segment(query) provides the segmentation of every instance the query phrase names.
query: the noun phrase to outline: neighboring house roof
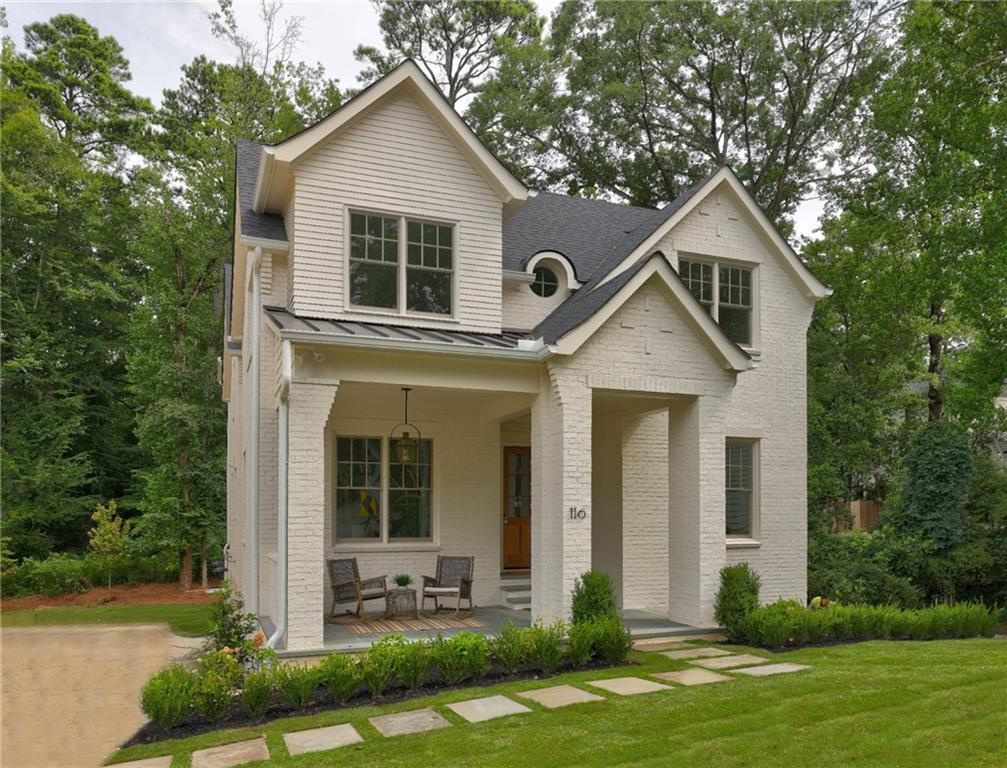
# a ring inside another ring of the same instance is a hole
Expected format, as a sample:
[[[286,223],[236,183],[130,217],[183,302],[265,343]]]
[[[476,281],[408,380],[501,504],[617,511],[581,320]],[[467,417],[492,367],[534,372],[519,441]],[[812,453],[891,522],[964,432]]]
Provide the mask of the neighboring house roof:
[[[520,342],[528,340],[525,332],[505,331],[499,334],[487,334],[376,323],[300,317],[283,308],[266,306],[264,310],[277,329],[289,337],[296,336],[308,341],[314,338],[322,342],[369,346],[385,345],[406,346],[421,349],[425,347],[442,351],[451,348],[461,352],[471,352],[478,349],[491,353],[533,349],[519,346]]]
[[[577,279],[584,283],[592,277],[611,249],[629,233],[655,215],[655,209],[631,206],[604,201],[573,197],[550,192],[539,192],[525,202],[521,209],[503,224],[503,269],[509,271],[524,271],[531,259],[540,252],[553,251],[562,254],[573,266]]]
[[[240,216],[242,237],[287,242],[287,236],[284,221],[281,215],[270,213],[256,213],[253,207],[253,200],[264,144],[246,139],[238,139],[236,145],[236,189]]]

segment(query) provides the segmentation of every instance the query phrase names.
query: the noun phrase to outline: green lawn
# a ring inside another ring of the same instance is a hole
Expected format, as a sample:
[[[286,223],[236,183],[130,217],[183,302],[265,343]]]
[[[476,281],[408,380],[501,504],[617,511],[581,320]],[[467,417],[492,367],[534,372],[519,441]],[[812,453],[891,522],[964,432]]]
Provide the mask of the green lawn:
[[[166,754],[175,755],[171,768],[187,768],[194,749],[265,735],[273,761],[248,765],[291,766],[500,766],[526,768],[537,766],[633,765],[782,766],[1007,766],[1007,642],[998,639],[924,642],[873,642],[772,654],[755,649],[757,654],[813,665],[808,671],[755,680],[739,675],[734,681],[625,698],[597,690],[608,700],[549,711],[522,699],[534,712],[476,724],[465,723],[442,705],[472,697],[567,683],[580,684],[590,679],[686,668],[657,653],[633,654],[640,666],[598,672],[574,673],[543,681],[527,681],[440,694],[385,707],[352,708],[303,717],[291,717],[248,729],[219,731],[192,738],[127,749],[113,756],[116,762]],[[288,757],[281,733],[346,722],[352,723],[366,741],[336,751]],[[434,705],[455,727],[418,735],[384,739],[366,721],[373,715]]]
[[[114,605],[83,607],[51,607],[27,610],[7,611],[0,613],[0,627],[17,627],[78,624],[167,623],[176,634],[190,636],[204,635],[207,630],[210,605],[184,605],[158,604],[154,605]]]

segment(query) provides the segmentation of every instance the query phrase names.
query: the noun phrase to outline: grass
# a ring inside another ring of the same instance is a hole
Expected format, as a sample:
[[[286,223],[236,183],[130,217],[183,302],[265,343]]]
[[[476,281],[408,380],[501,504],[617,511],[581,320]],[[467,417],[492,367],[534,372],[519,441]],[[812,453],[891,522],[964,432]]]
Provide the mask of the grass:
[[[0,612],[0,627],[20,627],[77,624],[98,624],[167,623],[175,634],[189,636],[199,636],[207,633],[210,606],[203,604],[157,604],[151,605],[64,606]]]
[[[334,765],[361,766],[504,766],[715,765],[725,768],[745,766],[915,766],[922,765],[1001,766],[1007,764],[1007,709],[1002,705],[1007,676],[1007,643],[998,639],[921,642],[869,642],[772,654],[756,649],[744,649],[776,660],[808,663],[811,670],[757,680],[739,675],[733,681],[632,697],[621,697],[594,689],[608,700],[549,711],[520,698],[534,712],[471,725],[443,707],[448,703],[484,695],[505,694],[563,683],[583,684],[586,680],[686,668],[686,664],[655,653],[633,653],[640,666],[569,674],[543,681],[524,681],[444,693],[387,706],[352,708],[274,721],[258,727],[217,731],[190,738],[128,748],[110,758],[116,762],[173,754],[172,768],[188,768],[192,750],[265,735],[273,761],[247,765],[296,768]],[[282,738],[284,732],[351,722],[366,741],[337,751],[289,757]],[[366,720],[373,715],[433,706],[455,726],[419,735],[383,739]]]

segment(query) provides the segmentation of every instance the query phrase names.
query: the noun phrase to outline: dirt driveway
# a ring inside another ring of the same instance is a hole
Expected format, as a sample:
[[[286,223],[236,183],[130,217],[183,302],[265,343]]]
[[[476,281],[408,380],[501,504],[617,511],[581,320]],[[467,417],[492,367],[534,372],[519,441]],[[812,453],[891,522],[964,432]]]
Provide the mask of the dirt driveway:
[[[0,663],[2,667],[2,740],[0,764],[5,768],[93,768],[146,721],[138,707],[139,692],[149,676],[173,658],[181,656],[200,644],[200,639],[174,636],[166,625],[130,625],[126,626],[55,626],[24,628],[6,628],[0,631]]]

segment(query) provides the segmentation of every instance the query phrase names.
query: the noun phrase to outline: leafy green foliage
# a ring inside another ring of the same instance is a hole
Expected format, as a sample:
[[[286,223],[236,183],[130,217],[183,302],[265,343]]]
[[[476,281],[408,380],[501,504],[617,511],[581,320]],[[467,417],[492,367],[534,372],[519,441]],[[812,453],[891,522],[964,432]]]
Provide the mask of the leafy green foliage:
[[[118,517],[116,503],[114,499],[105,506],[99,504],[92,516],[95,525],[88,534],[89,542],[92,551],[106,566],[108,574],[108,586],[111,590],[112,578],[112,570],[114,562],[126,554],[130,539],[131,523]]]
[[[245,612],[243,598],[231,588],[226,580],[221,583],[220,590],[211,608],[211,616],[209,636],[209,646],[218,651],[225,648],[242,649],[258,629],[258,620],[253,614]]]
[[[361,665],[361,672],[362,678],[368,689],[375,698],[379,698],[383,695],[391,680],[395,671],[400,643],[399,636],[388,636],[373,644],[364,656]]]
[[[344,704],[357,690],[361,681],[360,665],[355,658],[346,654],[330,654],[320,663],[318,668],[321,681],[336,701]]]
[[[560,667],[564,659],[563,639],[565,630],[565,623],[560,620],[548,626],[538,621],[527,631],[528,635],[527,646],[527,661],[544,674],[550,674]]]
[[[106,583],[108,574],[106,562],[92,555],[76,556],[56,553],[43,560],[28,558],[20,562],[11,563],[4,571],[0,586],[3,598],[37,595],[52,597],[64,594],[83,592],[90,588]],[[118,584],[153,583],[175,580],[178,575],[178,562],[174,557],[131,555],[111,562],[111,572],[112,582]]]
[[[595,655],[609,664],[616,665],[625,662],[632,648],[632,638],[620,617],[606,617],[594,620],[594,631]]]
[[[489,668],[490,656],[490,644],[483,635],[467,632],[461,632],[449,638],[439,637],[431,644],[431,657],[434,665],[447,685],[455,685],[467,680],[477,680],[484,677]]]
[[[248,673],[244,680],[240,698],[242,710],[245,715],[252,718],[260,718],[266,713],[272,700],[273,688],[273,678],[271,670],[265,669],[260,671]]]
[[[759,606],[760,578],[746,562],[737,565],[723,567],[720,572],[720,584],[715,603],[715,616],[730,641],[738,642],[741,636],[746,615]]]
[[[429,646],[426,642],[420,641],[409,642],[405,640],[399,648],[395,666],[395,673],[399,680],[410,690],[416,690],[427,682],[431,669],[431,654]]]
[[[288,706],[296,710],[302,710],[308,707],[319,684],[319,669],[300,664],[281,664],[276,665],[272,672],[274,684],[280,695],[283,702]]]
[[[212,722],[216,722],[224,717],[234,700],[234,682],[225,675],[214,670],[205,671],[198,675],[193,696],[193,708],[199,715]]]
[[[831,604],[821,608],[807,608],[793,601],[781,601],[753,610],[746,618],[741,642],[769,648],[775,648],[856,640],[886,639],[897,640],[907,639],[924,640],[992,636],[996,629],[997,613],[982,604],[962,603],[953,606],[939,605],[922,609],[902,609],[892,606],[874,606]]]
[[[508,621],[500,629],[491,644],[492,653],[498,662],[508,674],[516,674],[526,659],[527,655],[528,632],[516,626],[512,621]]]
[[[921,602],[922,593],[908,576],[896,573],[896,569],[904,571],[909,563],[925,556],[924,544],[916,537],[899,535],[888,525],[876,531],[836,534],[820,532],[809,537],[808,562],[808,597],[824,596],[843,603],[852,604],[883,605],[890,604],[907,608],[918,607]]]
[[[573,667],[581,668],[587,665],[594,657],[597,645],[597,625],[595,620],[571,624],[568,635],[568,657]]]
[[[597,618],[619,616],[614,590],[611,579],[606,572],[592,569],[586,572],[575,580],[572,598],[572,621],[575,624]]]
[[[153,676],[144,687],[141,693],[141,710],[154,722],[166,729],[182,724],[186,719],[193,705],[193,698],[196,687],[196,676],[182,665],[171,665]]]

